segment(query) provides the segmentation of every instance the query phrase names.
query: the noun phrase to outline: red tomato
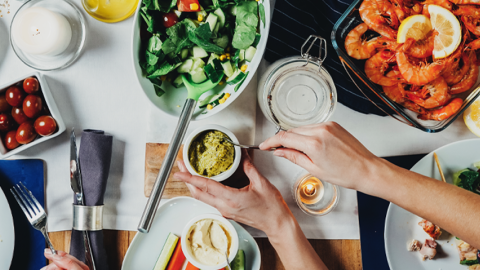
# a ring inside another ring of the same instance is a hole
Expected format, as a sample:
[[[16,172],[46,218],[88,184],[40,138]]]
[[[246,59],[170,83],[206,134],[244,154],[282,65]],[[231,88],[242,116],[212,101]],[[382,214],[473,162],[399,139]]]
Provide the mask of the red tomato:
[[[15,121],[19,124],[21,124],[29,120],[29,119],[25,114],[22,108],[23,107],[13,107],[11,113],[12,116]]]
[[[174,25],[178,22],[178,16],[172,11],[173,12],[166,13],[162,13],[162,22],[164,27],[167,28],[168,28]]]
[[[24,91],[22,90],[17,86],[12,86],[6,90],[6,101],[12,106],[17,106],[21,105],[25,96],[26,95]]]
[[[6,96],[5,95],[1,95],[0,98],[0,112],[5,112],[10,111],[11,107],[12,108],[10,104],[9,105],[6,99]]]
[[[21,144],[26,144],[32,141],[36,138],[37,135],[34,129],[34,127],[31,121],[27,121],[27,122],[22,123],[17,130],[16,137],[17,142]]]
[[[10,115],[5,113],[1,113],[3,114],[0,114],[0,131],[4,131],[5,132],[11,130],[14,125],[14,121]]]
[[[177,7],[179,11],[186,12],[193,12],[200,11],[200,5],[198,0],[177,0]]]
[[[42,100],[39,96],[33,95],[29,95],[24,99],[23,106],[23,110],[25,114],[26,115],[31,118],[35,118],[42,111],[43,103],[42,105]]]
[[[33,77],[28,77],[30,78],[26,78],[23,83],[23,88],[26,93],[31,94],[36,93],[39,89],[39,83],[37,79]]]
[[[34,124],[35,131],[40,135],[42,136],[46,136],[50,135],[54,133],[57,127],[56,122],[51,116],[42,116],[38,117]]]
[[[10,130],[5,136],[4,141],[6,148],[11,150],[19,146],[20,144],[17,142],[16,137],[17,130]]]

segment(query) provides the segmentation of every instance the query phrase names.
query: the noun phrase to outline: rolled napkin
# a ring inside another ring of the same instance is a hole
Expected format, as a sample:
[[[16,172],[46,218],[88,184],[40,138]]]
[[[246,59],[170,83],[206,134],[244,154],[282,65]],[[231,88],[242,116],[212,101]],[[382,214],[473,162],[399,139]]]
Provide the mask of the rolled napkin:
[[[104,131],[96,130],[86,130],[82,133],[79,154],[80,169],[82,174],[83,187],[86,206],[104,205],[104,198],[110,166],[112,153],[112,145],[113,137],[109,135],[105,135]],[[103,240],[103,231],[90,231],[89,234],[91,242],[92,251],[95,263],[96,269],[101,270],[108,269],[106,253]],[[85,254],[83,236],[81,231],[72,230],[70,252],[69,253],[85,263]]]
[[[334,25],[340,17],[354,0],[307,0],[303,1],[285,0],[277,0],[275,6],[270,27],[270,31],[265,53],[265,59],[270,62],[289,56],[300,56],[300,49],[302,45],[309,36],[315,34],[327,39],[327,57],[323,65],[331,75],[336,87],[339,102],[352,109],[365,114],[370,113],[380,115],[386,115],[374,105],[360,92],[347,74],[332,45],[331,40],[331,34]],[[362,82],[356,80],[362,88],[363,92],[379,106],[388,112],[392,112],[368,87],[364,86]],[[311,51],[314,56],[318,56],[318,42]],[[349,72],[354,76],[353,72]]]

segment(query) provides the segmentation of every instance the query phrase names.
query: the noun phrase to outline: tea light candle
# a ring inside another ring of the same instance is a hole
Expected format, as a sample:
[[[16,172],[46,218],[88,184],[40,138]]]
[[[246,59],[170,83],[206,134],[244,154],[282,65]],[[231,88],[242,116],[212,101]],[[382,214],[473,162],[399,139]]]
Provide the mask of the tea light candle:
[[[300,199],[304,204],[308,204],[309,205],[314,204],[318,202],[323,198],[324,192],[324,188],[322,182],[318,179],[314,177],[310,177],[312,178],[307,179],[302,183],[301,184],[299,189],[298,190]]]
[[[58,13],[42,7],[31,7],[18,14],[12,29],[12,33],[14,41],[22,51],[29,54],[54,56],[64,52],[70,43],[72,36],[72,32],[70,24],[64,16]]]

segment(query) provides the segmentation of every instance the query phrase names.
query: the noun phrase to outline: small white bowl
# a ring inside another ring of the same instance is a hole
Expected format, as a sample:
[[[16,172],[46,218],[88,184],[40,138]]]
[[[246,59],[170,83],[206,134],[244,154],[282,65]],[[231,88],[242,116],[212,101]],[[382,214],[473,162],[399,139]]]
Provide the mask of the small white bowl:
[[[10,156],[17,154],[22,151],[40,143],[53,138],[59,135],[67,129],[51,93],[47,83],[43,75],[38,72],[32,72],[9,82],[5,84],[0,85],[0,94],[3,94],[9,87],[18,83],[29,77],[35,77],[39,80],[40,91],[44,98],[46,104],[44,104],[48,109],[55,120],[57,124],[57,131],[49,136],[37,136],[37,138],[31,142],[27,144],[21,145],[14,149],[9,150],[4,146],[3,141],[3,136],[0,140],[0,159],[4,159]]]
[[[217,214],[204,214],[196,217],[192,219],[187,223],[182,232],[181,237],[181,247],[184,254],[187,260],[192,264],[198,268],[205,270],[216,270],[221,269],[227,266],[227,262],[225,261],[217,265],[205,265],[197,261],[192,254],[191,249],[187,244],[187,238],[191,231],[191,227],[198,221],[205,219],[211,219],[216,220],[223,224],[230,234],[231,238],[231,243],[229,251],[229,256],[228,258],[229,262],[233,261],[238,251],[239,247],[239,241],[238,234],[234,227],[228,220],[221,216]]]
[[[188,171],[193,175],[205,177],[205,176],[198,174],[195,170],[191,165],[189,160],[189,156],[188,154],[190,146],[192,142],[197,136],[205,131],[211,130],[215,130],[220,131],[226,134],[233,142],[238,144],[239,142],[235,135],[231,131],[224,127],[219,125],[209,124],[210,125],[205,125],[195,130],[191,133],[189,135],[186,139],[184,143],[183,154],[183,160],[186,166]],[[208,179],[211,179],[219,182],[228,179],[236,171],[239,166],[241,159],[241,148],[238,146],[234,146],[235,152],[234,160],[232,165],[230,169]]]

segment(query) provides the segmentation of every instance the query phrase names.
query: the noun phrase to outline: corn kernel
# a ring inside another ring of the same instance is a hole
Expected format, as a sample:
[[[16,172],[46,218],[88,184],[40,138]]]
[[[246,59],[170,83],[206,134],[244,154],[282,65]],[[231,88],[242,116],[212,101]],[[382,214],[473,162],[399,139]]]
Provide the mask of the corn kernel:
[[[258,2],[260,0],[254,0]]]
[[[165,81],[167,78],[167,76],[165,75],[161,75],[163,76],[160,76],[161,81]]]
[[[226,93],[224,97],[226,99],[227,99],[232,95],[230,93]]]
[[[228,57],[232,56],[229,54],[231,53],[229,53],[224,54]]]
[[[241,66],[241,71],[244,72],[247,70],[248,66],[248,65],[245,64]]]
[[[223,98],[219,100],[220,105],[221,104],[225,103],[226,100]]]
[[[213,108],[214,107],[210,104],[207,105],[207,110],[212,110]]]
[[[227,58],[229,61],[231,59],[229,55]]]
[[[224,84],[224,81],[221,81],[217,84],[222,85]]]
[[[228,81],[229,77],[226,77],[225,80]]]
[[[200,16],[199,14],[197,20],[200,22],[202,22],[204,18],[203,15],[200,14]]]
[[[197,11],[199,8],[198,4],[194,3],[191,3],[190,5],[190,9],[193,11]]]
[[[226,59],[226,55],[221,55],[220,57],[220,61],[224,61]]]

